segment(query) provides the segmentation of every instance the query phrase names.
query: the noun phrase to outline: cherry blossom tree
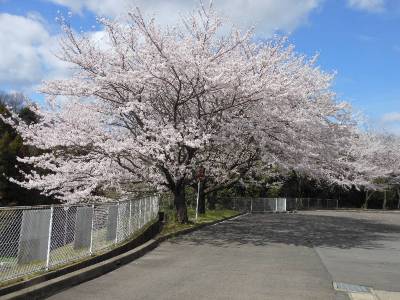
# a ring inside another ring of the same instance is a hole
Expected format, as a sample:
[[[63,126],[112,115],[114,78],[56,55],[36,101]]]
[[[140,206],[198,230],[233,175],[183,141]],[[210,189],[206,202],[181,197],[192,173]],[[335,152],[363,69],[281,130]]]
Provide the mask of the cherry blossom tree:
[[[296,53],[285,39],[275,38],[267,42],[255,42],[251,31],[243,33],[233,28],[228,34],[221,20],[212,8],[201,5],[199,9],[174,27],[160,28],[153,19],[147,20],[138,10],[130,11],[128,21],[99,19],[105,30],[102,40],[94,40],[90,34],[77,34],[67,25],[63,25],[65,35],[61,42],[60,58],[74,66],[74,73],[69,79],[46,81],[41,88],[53,109],[35,111],[42,118],[38,124],[26,125],[15,117],[9,120],[18,130],[26,142],[46,151],[40,156],[20,158],[21,161],[47,171],[25,174],[26,180],[18,183],[26,187],[41,189],[46,195],[54,195],[67,202],[73,202],[96,198],[92,192],[101,187],[123,188],[126,183],[143,182],[172,191],[179,221],[188,222],[184,191],[186,186],[194,181],[196,170],[201,166],[205,168],[207,175],[213,179],[208,192],[239,179],[252,169],[275,164],[288,169],[293,168],[338,182],[344,182],[347,175],[344,169],[355,126],[348,106],[337,102],[331,87],[332,75],[322,72],[315,64],[315,58],[309,59]]]
[[[349,164],[352,169],[351,180],[356,186],[366,191],[372,191],[372,193],[366,194],[364,208],[368,208],[368,200],[374,191],[382,191],[386,190],[391,186],[396,188],[399,197],[398,186],[400,183],[400,155],[398,150],[400,147],[400,138],[396,135],[379,132],[369,129],[360,131],[351,148],[351,155],[353,158]],[[386,196],[384,200],[382,207],[386,208]]]

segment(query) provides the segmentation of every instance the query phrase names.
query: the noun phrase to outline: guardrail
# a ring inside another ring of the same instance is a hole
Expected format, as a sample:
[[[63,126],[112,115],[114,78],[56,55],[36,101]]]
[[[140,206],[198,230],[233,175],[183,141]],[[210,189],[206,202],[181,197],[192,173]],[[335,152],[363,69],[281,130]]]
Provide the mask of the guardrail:
[[[61,265],[70,263],[92,255],[99,251],[103,251],[127,240],[133,235],[139,231],[149,222],[157,217],[159,209],[159,196],[149,196],[139,199],[132,199],[109,203],[43,206],[23,207],[6,207],[0,208],[0,282],[24,276],[40,271],[45,271]]]

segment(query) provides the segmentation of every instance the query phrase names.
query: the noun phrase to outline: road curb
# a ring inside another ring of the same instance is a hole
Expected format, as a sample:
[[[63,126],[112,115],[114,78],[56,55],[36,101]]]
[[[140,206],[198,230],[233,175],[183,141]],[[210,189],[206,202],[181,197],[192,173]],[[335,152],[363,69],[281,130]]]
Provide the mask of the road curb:
[[[80,269],[30,286],[7,294],[0,297],[1,300],[42,299],[49,297],[68,288],[99,277],[120,267],[127,264],[151,251],[161,243],[171,238],[190,233],[201,229],[205,227],[217,224],[243,215],[245,214],[240,214],[215,221],[201,224],[195,227],[189,228],[152,239],[133,249],[108,259]]]
[[[304,210],[300,210],[305,212],[310,211],[319,211],[323,212],[325,211],[342,212],[346,212],[365,213],[373,213],[392,214],[400,214],[400,210],[394,209],[396,210],[390,210],[372,209],[352,209],[341,208],[337,209],[322,209]]]
[[[190,233],[201,229],[207,226],[210,226],[225,222],[226,221],[231,220],[245,215],[248,213],[240,213],[240,214],[224,218],[216,221],[204,223],[197,225],[197,226],[185,229],[175,232],[162,236],[158,237],[157,239],[161,242],[171,238]]]

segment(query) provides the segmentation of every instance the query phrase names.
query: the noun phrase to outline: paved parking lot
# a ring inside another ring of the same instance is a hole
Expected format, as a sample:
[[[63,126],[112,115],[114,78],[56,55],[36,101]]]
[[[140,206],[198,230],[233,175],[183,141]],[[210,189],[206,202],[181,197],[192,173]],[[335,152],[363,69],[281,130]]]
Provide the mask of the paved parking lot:
[[[379,290],[395,291],[400,292],[400,213],[359,213],[353,212],[349,213],[343,212],[309,212],[308,216],[326,217],[339,219],[341,223],[337,224],[338,229],[333,231],[337,235],[338,243],[332,245],[321,243],[322,244],[315,243],[315,247],[323,262],[335,281],[364,285]]]
[[[348,294],[334,291],[332,281],[367,286],[379,291],[400,292],[400,213],[385,213],[326,211],[312,211],[293,214],[258,214],[248,215],[177,238],[161,244],[158,248],[139,259],[99,278],[72,288],[52,297],[54,299],[248,299],[348,299]],[[398,294],[388,293],[391,298],[356,298],[359,299],[396,299]],[[369,295],[356,294],[353,298],[358,296],[369,297]]]

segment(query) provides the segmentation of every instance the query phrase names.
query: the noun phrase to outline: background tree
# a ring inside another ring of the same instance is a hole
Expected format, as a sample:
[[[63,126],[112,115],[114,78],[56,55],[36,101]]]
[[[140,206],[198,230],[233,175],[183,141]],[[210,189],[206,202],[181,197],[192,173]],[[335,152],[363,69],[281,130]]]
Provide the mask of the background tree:
[[[49,203],[55,200],[45,197],[37,190],[28,190],[15,183],[9,181],[10,177],[16,179],[22,180],[23,176],[20,173],[21,170],[26,173],[33,171],[29,165],[22,165],[17,161],[17,157],[34,155],[38,154],[37,150],[24,144],[20,135],[8,124],[0,120],[0,199],[1,205],[7,206],[10,205],[33,205]],[[22,121],[27,124],[32,124],[38,121],[38,119],[34,112],[28,106],[28,99],[21,93],[10,93],[0,92],[0,114],[4,117],[9,117],[11,114],[10,110],[17,114]]]

